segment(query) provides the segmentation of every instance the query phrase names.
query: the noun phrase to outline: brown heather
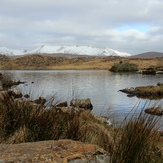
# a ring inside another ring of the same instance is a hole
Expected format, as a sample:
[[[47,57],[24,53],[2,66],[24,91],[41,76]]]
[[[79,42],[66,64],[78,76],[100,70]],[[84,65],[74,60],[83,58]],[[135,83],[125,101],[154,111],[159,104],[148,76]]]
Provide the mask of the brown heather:
[[[163,69],[163,58],[147,58],[149,59],[141,58],[126,58],[110,56],[108,57],[101,57],[85,56],[81,56],[51,55],[43,55],[33,54],[33,55],[14,57],[7,57],[3,55],[0,55],[1,63],[1,69],[50,69],[54,69],[52,70],[59,69],[61,70],[66,69],[77,69],[75,70],[82,69],[109,69],[115,64],[121,62],[126,62],[134,64],[138,66],[138,69],[148,68],[151,67],[156,68],[161,67],[159,68]]]

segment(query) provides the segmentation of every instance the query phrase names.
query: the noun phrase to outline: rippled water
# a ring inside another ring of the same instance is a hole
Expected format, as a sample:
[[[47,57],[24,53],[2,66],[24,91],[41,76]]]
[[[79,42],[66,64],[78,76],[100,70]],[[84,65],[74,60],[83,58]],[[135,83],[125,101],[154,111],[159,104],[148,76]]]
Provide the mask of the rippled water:
[[[159,82],[163,82],[163,74],[152,75],[132,74],[118,74],[112,73],[106,70],[59,70],[55,71],[53,70],[37,71],[12,71],[15,75],[18,78],[22,81],[26,81],[28,83],[25,85],[19,85],[25,95],[27,92],[35,98],[41,95],[45,97],[55,96],[57,101],[61,101],[65,100],[69,102],[73,98],[90,98],[94,107],[93,112],[94,114],[107,116],[110,114],[114,114],[114,117],[124,118],[128,112],[129,113],[135,105],[138,111],[145,106],[152,105],[156,103],[163,106],[163,99],[155,101],[155,100],[151,101],[144,99],[139,99],[136,97],[127,97],[125,93],[119,92],[119,90],[128,87],[132,87],[150,85],[155,85]],[[34,82],[33,84],[30,82]]]

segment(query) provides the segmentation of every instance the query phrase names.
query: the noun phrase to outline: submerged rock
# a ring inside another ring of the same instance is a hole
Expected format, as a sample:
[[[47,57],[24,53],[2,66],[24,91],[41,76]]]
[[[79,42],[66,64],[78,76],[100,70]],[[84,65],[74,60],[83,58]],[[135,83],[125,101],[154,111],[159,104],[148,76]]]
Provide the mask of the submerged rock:
[[[156,74],[163,74],[163,71],[156,71]]]
[[[136,94],[135,89],[134,87],[129,87],[131,88],[125,88],[121,90],[118,91],[120,91],[127,94],[132,97],[133,96],[137,95]]]
[[[151,75],[151,74],[155,75],[156,74],[156,70],[153,68],[145,68],[147,69],[140,70],[136,73],[146,74],[147,76],[148,74]]]
[[[24,96],[25,98],[29,98],[31,96],[29,94],[25,94]]]
[[[163,86],[163,83],[158,82],[157,85],[158,86]]]

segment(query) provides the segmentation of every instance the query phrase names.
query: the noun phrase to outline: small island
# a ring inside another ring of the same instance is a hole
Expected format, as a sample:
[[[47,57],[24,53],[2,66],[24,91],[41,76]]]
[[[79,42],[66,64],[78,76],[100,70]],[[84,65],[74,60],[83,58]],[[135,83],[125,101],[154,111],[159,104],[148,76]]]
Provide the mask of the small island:
[[[130,97],[136,96],[142,98],[155,99],[159,99],[163,98],[163,83],[157,83],[157,85],[155,86],[141,86],[137,87],[125,88],[121,90],[118,90],[125,93]]]

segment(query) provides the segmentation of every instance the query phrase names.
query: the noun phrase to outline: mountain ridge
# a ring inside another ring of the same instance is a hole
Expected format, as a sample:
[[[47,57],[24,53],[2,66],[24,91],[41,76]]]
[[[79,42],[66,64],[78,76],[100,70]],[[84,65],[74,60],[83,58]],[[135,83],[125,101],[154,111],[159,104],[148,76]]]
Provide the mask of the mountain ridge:
[[[59,54],[59,53],[63,54],[80,55],[97,56],[113,56],[128,57],[132,55],[130,54],[125,52],[121,52],[117,50],[114,50],[110,48],[100,48],[89,46],[82,46],[78,45],[68,46],[53,46],[43,45],[35,49],[30,51],[24,50],[17,50],[9,49],[5,47],[0,47],[0,53],[6,55],[10,56],[21,55],[39,54]]]

